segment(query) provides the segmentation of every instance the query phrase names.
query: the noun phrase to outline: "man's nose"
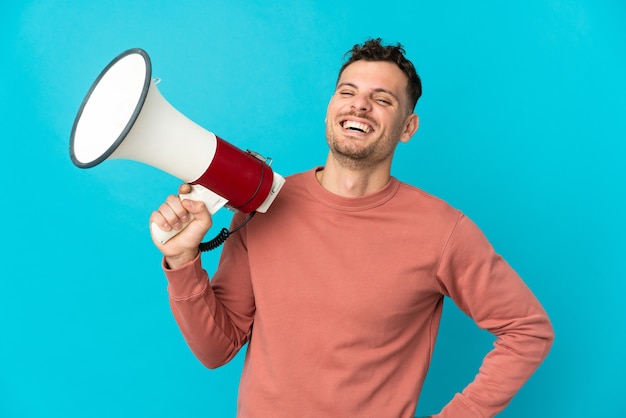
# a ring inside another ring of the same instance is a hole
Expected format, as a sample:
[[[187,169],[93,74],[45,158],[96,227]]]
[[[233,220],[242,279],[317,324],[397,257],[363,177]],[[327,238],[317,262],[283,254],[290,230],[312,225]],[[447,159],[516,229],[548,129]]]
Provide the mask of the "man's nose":
[[[368,96],[364,94],[358,94],[354,96],[351,106],[356,110],[359,111],[367,111],[371,110],[371,102]]]

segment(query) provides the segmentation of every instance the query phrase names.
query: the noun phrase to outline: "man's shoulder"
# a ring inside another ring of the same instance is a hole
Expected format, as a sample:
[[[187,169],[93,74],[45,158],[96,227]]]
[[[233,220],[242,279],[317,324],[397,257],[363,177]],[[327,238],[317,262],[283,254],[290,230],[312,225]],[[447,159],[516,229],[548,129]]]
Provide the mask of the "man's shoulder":
[[[400,181],[399,182],[398,195],[400,199],[406,200],[411,203],[418,204],[424,207],[428,207],[434,210],[446,212],[450,213],[452,215],[459,215],[461,212],[446,201],[440,197],[439,197],[416,186]]]
[[[284,178],[288,181],[303,181],[306,177],[307,175],[311,176],[316,171],[320,168],[316,167],[303,171],[296,172],[288,175]]]

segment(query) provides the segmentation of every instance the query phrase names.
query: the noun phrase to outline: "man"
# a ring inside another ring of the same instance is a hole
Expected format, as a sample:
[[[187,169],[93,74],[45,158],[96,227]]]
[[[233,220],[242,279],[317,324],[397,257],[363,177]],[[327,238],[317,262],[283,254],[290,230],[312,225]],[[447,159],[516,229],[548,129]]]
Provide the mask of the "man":
[[[494,250],[476,226],[467,217],[440,200],[389,175],[396,144],[410,140],[420,122],[413,110],[421,94],[421,81],[401,46],[384,46],[378,38],[353,47],[350,57],[340,71],[336,88],[327,108],[326,135],[330,150],[325,166],[289,177],[267,214],[257,216],[226,242],[212,282],[201,266],[198,246],[212,223],[204,204],[171,196],[150,218],[163,229],[180,229],[193,213],[193,221],[165,246],[154,242],[163,253],[172,311],[193,353],[209,368],[219,367],[233,358],[242,346],[249,343],[239,391],[238,417],[413,417],[432,354],[445,296],[449,297],[480,326],[498,337],[474,381],[455,397],[434,417],[490,417],[502,410],[547,355],[554,335],[546,312],[520,278]],[[232,224],[242,223],[244,215],[236,214]],[[189,185],[182,185],[179,192],[187,194]]]

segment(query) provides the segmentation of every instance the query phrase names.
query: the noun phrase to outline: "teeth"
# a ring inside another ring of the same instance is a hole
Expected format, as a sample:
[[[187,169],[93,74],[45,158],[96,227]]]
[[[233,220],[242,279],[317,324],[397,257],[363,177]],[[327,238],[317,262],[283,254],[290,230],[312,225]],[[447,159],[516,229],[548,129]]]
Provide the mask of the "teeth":
[[[370,127],[366,124],[354,121],[348,120],[343,123],[343,128],[346,129],[353,129],[361,131],[365,133],[369,133],[370,131]]]

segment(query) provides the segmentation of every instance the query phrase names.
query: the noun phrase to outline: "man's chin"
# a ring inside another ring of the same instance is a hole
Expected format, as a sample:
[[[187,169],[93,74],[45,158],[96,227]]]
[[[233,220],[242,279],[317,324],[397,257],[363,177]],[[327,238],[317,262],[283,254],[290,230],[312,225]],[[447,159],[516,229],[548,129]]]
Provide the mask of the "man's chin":
[[[355,169],[358,168],[362,168],[369,165],[369,154],[366,150],[342,149],[334,147],[335,148],[331,148],[331,152],[334,158],[343,166]]]

